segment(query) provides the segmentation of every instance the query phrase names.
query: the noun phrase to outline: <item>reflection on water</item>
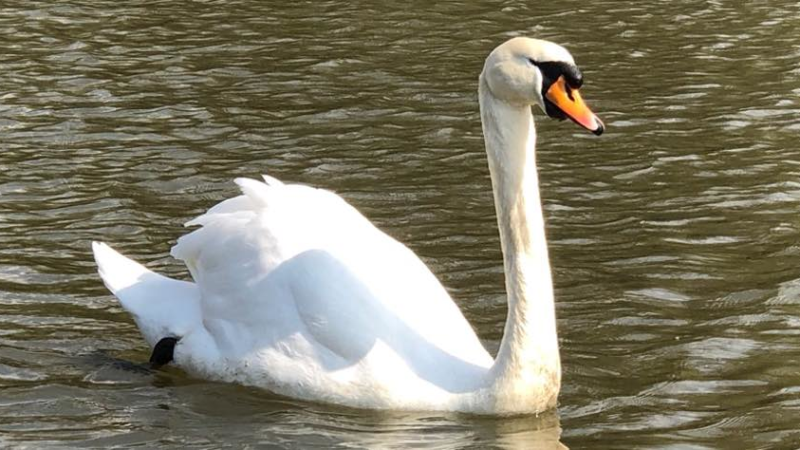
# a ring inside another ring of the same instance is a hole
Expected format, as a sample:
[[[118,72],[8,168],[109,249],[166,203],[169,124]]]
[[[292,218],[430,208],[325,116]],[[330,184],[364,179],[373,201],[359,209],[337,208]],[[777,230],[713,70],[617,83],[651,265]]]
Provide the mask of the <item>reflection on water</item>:
[[[732,3],[685,0],[659,4],[599,2],[381,2],[365,5],[336,1],[280,5],[248,0],[178,4],[68,0],[64,2],[26,2],[0,8],[0,23],[7,32],[0,66],[0,442],[7,446],[102,446],[217,447],[223,442],[277,448],[558,448],[558,435],[569,448],[786,447],[800,442],[798,390],[800,310],[800,145],[800,5],[789,1]],[[192,380],[174,370],[156,374],[136,366],[148,353],[131,320],[106,292],[94,272],[88,242],[98,238],[172,276],[187,276],[167,255],[185,221],[236,191],[230,179],[262,173],[337,190],[388,232],[413,247],[441,277],[490,349],[496,349],[505,316],[501,261],[477,111],[476,80],[487,51],[515,33],[563,42],[573,51],[586,76],[585,97],[605,121],[609,131],[599,140],[568,123],[539,120],[541,173],[556,286],[565,374],[558,415],[499,419],[449,415],[370,413],[295,402],[242,388]]]

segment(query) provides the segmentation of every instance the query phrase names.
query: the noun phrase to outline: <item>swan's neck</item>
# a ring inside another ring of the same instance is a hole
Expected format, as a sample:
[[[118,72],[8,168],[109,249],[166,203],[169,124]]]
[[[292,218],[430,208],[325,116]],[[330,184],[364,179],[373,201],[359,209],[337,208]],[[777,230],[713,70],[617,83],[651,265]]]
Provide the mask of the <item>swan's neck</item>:
[[[481,76],[479,91],[483,129],[492,181],[504,262],[508,303],[508,314],[503,337],[491,374],[491,380],[498,402],[529,402],[536,398],[547,407],[554,406],[560,383],[560,369],[553,290],[539,188],[535,149],[536,135],[530,107],[526,105],[512,105],[494,97]]]

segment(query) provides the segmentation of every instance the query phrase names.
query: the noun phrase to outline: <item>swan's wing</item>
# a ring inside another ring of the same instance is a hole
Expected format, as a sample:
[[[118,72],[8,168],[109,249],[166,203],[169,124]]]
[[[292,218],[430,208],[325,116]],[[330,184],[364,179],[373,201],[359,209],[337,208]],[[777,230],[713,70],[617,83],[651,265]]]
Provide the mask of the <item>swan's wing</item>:
[[[400,353],[414,354],[413,343],[422,343],[466,362],[483,366],[492,361],[461,312],[429,269],[408,248],[381,232],[340,197],[328,191],[297,185],[284,185],[274,180],[268,184],[252,180],[238,179],[243,195],[223,202],[190,223],[203,226],[178,240],[171,254],[185,261],[201,291],[204,319],[218,319],[237,326],[222,327],[240,335],[247,328],[254,334],[270,334],[272,343],[279,341],[281,336],[297,332],[298,321],[314,340],[345,360],[354,360],[379,338],[388,342]],[[279,329],[265,330],[266,324]],[[250,338],[254,345],[260,339]]]

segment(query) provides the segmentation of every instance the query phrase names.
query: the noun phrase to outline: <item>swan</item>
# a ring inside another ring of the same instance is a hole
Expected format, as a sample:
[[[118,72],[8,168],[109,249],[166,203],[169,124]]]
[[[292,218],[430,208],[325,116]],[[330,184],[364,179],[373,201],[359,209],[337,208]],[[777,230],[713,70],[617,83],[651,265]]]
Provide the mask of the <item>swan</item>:
[[[571,120],[599,136],[605,126],[586,105],[578,92],[583,77],[566,48],[548,41],[516,37],[490,52],[479,78],[480,110],[503,252],[508,308],[504,334],[495,359],[489,354],[443,286],[412,250],[385,234],[337,194],[303,185],[285,184],[274,178],[235,180],[243,194],[221,202],[185,225],[200,227],[179,238],[170,255],[185,262],[194,282],[170,279],[153,272],[102,243],[93,242],[93,251],[102,281],[129,312],[152,350],[151,363],[157,367],[171,362],[192,376],[262,388],[285,396],[358,408],[442,411],[488,414],[538,413],[555,407],[561,379],[553,290],[536,164],[534,122],[530,106],[537,105],[551,118]]]

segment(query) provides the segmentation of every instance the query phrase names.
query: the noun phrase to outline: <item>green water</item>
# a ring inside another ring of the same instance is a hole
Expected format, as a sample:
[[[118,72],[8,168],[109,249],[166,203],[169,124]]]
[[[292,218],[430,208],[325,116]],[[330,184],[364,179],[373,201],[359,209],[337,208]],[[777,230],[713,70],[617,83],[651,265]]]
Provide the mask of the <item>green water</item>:
[[[712,449],[797,448],[800,444],[800,72],[800,6],[795,2],[577,2],[271,2],[263,1],[125,2],[68,0],[59,2],[8,2],[0,7],[4,43],[0,58],[0,445],[11,448],[74,447],[215,448],[469,448]],[[155,374],[139,368],[149,354],[130,317],[121,310],[97,278],[88,243],[101,239],[167,275],[186,278],[185,270],[167,255],[188,220],[236,191],[232,178],[262,174],[336,190],[385,230],[414,249],[443,281],[491,351],[497,348],[505,316],[502,264],[477,108],[476,80],[488,51],[515,34],[546,38],[568,46],[585,74],[584,96],[608,127],[599,139],[571,124],[538,117],[541,177],[556,290],[564,376],[558,411],[541,416],[498,419],[444,414],[376,413],[298,402],[255,390],[192,379],[172,368]]]

